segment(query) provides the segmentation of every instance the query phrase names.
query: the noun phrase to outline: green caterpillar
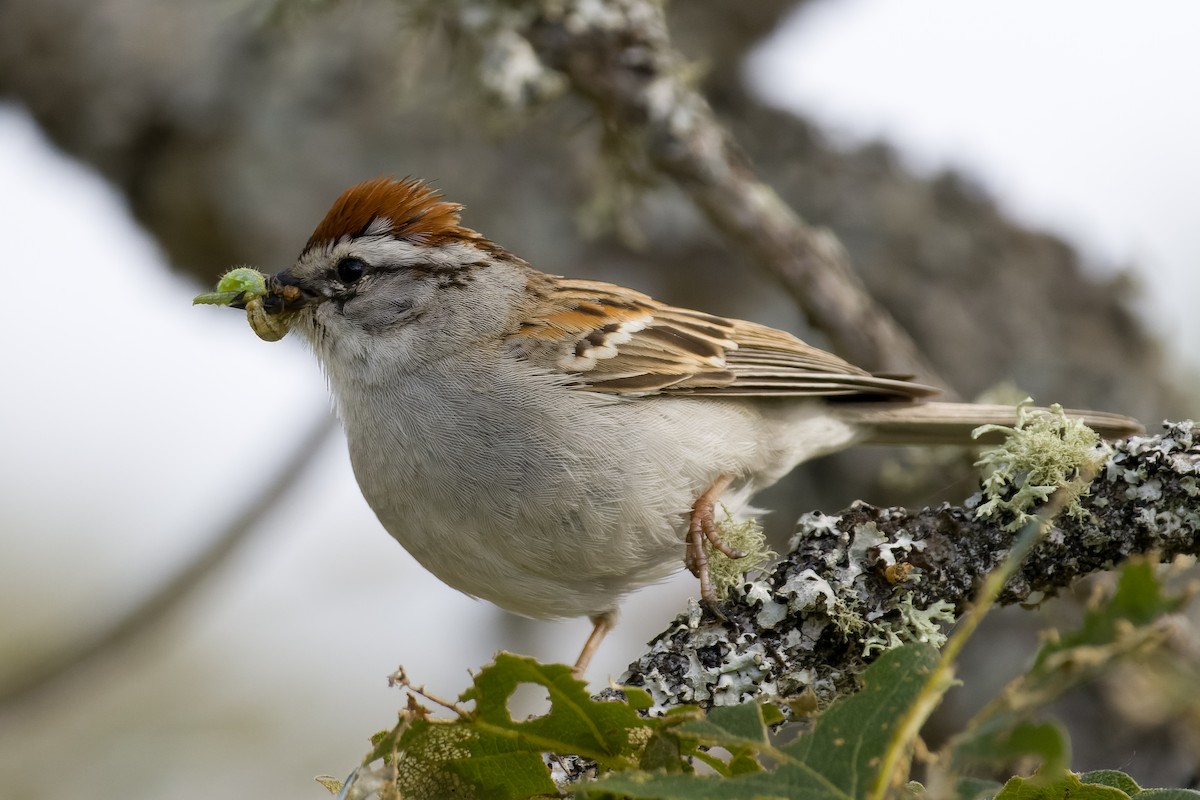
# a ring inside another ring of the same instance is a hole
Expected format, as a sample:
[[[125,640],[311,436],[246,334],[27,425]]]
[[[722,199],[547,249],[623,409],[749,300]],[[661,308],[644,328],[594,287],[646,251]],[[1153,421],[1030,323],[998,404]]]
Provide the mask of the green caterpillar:
[[[230,270],[221,277],[214,292],[203,293],[193,298],[193,304],[200,304],[230,306],[236,304],[245,308],[249,324],[259,338],[268,341],[277,341],[285,336],[290,328],[290,320],[283,314],[268,315],[264,311],[261,298],[268,294],[265,275],[257,270],[249,267],[240,267]]]
[[[240,267],[231,270],[223,275],[218,282],[215,292],[203,293],[193,298],[193,304],[230,305],[237,302],[245,303],[267,295],[266,276],[257,270],[249,267]]]

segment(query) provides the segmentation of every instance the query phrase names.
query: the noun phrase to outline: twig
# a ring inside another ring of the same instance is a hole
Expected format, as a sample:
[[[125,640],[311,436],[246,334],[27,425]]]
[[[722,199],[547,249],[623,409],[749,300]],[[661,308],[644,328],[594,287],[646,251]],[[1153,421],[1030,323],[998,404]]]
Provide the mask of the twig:
[[[571,88],[593,105],[609,135],[680,187],[726,237],[732,251],[748,253],[759,266],[784,284],[814,326],[827,334],[836,352],[871,369],[913,373],[926,382],[947,386],[893,317],[875,302],[853,270],[845,249],[830,231],[808,225],[755,174],[749,162],[720,123],[706,100],[685,80],[686,62],[671,44],[662,3],[651,0],[558,0],[521,7],[527,11],[502,11],[490,0],[459,0],[459,6],[463,29],[477,37],[484,50],[503,40],[514,53],[513,38],[522,37],[542,63],[565,76]],[[489,59],[485,82],[507,85],[520,78],[530,87],[547,84],[529,76],[528,59],[512,57],[514,80],[497,77],[496,59]],[[478,24],[486,16],[493,24]]]
[[[963,649],[998,600],[1005,586],[1038,542],[1042,540],[1059,514],[1094,480],[1094,470],[1086,469],[1067,487],[1060,488],[1038,514],[1025,524],[1002,562],[983,579],[974,600],[961,616],[941,650],[939,659],[925,680],[915,700],[905,712],[882,757],[868,800],[885,800],[907,777],[913,749],[920,740],[920,731],[955,681],[956,663]]]

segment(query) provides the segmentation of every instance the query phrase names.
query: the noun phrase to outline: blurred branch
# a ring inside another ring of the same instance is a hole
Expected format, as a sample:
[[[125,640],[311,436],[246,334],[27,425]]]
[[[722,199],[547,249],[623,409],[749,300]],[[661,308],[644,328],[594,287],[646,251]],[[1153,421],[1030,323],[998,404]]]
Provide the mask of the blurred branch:
[[[814,326],[826,333],[835,351],[853,362],[890,372],[913,372],[924,381],[946,386],[909,336],[886,310],[875,302],[851,266],[847,252],[831,231],[807,224],[761,179],[716,117],[706,99],[684,80],[686,62],[671,44],[662,3],[645,0],[566,1],[541,4],[540,10],[524,14],[497,10],[489,0],[464,0],[460,5],[464,28],[475,34],[486,54],[484,82],[505,100],[546,92],[546,77],[535,72],[512,37],[515,29],[542,62],[565,76],[573,90],[591,103],[610,135],[635,149],[654,169],[673,180],[724,234],[734,252],[748,253],[757,264],[785,285]],[[497,41],[505,43],[505,53],[496,54]],[[479,25],[480,17],[491,20],[491,24]]]
[[[209,284],[230,262],[284,265],[335,196],[350,183],[382,173],[426,176],[470,209],[470,223],[544,269],[617,282],[644,273],[646,289],[691,306],[760,320],[746,305],[765,298],[767,267],[732,274],[730,251],[749,256],[756,239],[714,247],[718,226],[699,214],[679,213],[683,192],[660,190],[637,218],[645,245],[635,251],[611,236],[579,236],[579,210],[596,185],[596,144],[579,129],[596,113],[565,101],[497,120],[465,82],[478,83],[457,43],[486,39],[486,30],[456,39],[422,23],[411,9],[424,5],[466,27],[459,10],[522,16],[477,70],[509,79],[545,68],[526,37],[542,2],[390,0],[295,5],[298,13],[281,26],[260,25],[254,9],[232,14],[224,4],[124,0],[119,4],[48,0],[4,4],[0,29],[0,98],[25,106],[58,147],[99,169],[129,200],[130,207],[169,255],[173,266]],[[829,226],[850,251],[855,272],[919,344],[923,356],[964,395],[973,395],[1010,378],[1035,397],[1077,407],[1108,407],[1151,420],[1188,415],[1186,398],[1173,391],[1181,373],[1164,361],[1153,337],[1128,307],[1137,290],[1126,281],[1098,281],[1072,246],[1031,226],[1015,224],[969,177],[913,175],[887,145],[831,146],[816,126],[792,113],[767,108],[742,77],[742,60],[797,3],[790,0],[667,2],[673,47],[703,63],[685,66],[692,75],[645,77],[658,85],[702,82],[709,103],[772,185],[809,226]],[[662,125],[634,121],[609,126],[613,142],[630,133],[626,152],[667,147],[671,138],[649,141],[644,136]],[[845,355],[870,368],[908,370],[840,345]],[[822,483],[846,487],[848,466],[821,466]],[[1125,156],[1136,159],[1150,144],[1134,141]],[[717,162],[744,163],[737,154],[717,153]],[[1113,162],[1097,155],[1097,171]],[[809,305],[824,304],[814,288]]]
[[[727,622],[696,606],[651,642],[651,648],[617,682],[647,688],[661,709],[688,702],[710,707],[761,698],[789,704],[808,698],[823,704],[857,689],[856,678],[875,655],[905,640],[941,641],[940,623],[956,620],[972,601],[979,579],[998,567],[1020,532],[1005,531],[1002,520],[976,518],[973,507],[943,506],[933,509],[876,508],[859,502],[839,515],[806,514],[798,524],[791,551],[768,576],[743,584],[723,607]],[[1180,554],[1200,555],[1200,510],[1196,499],[1200,470],[1200,427],[1189,421],[1167,425],[1159,437],[1135,437],[1115,444],[1082,502],[1083,515],[1060,515],[1003,589],[998,601],[1006,605],[1045,596],[1140,553],[1166,561]]]
[[[252,494],[250,502],[206,548],[130,612],[90,638],[31,667],[0,685],[0,715],[51,690],[70,676],[144,637],[172,615],[245,544],[261,523],[285,498],[312,463],[318,451],[337,426],[333,416],[325,413],[303,437],[280,471],[259,491]]]

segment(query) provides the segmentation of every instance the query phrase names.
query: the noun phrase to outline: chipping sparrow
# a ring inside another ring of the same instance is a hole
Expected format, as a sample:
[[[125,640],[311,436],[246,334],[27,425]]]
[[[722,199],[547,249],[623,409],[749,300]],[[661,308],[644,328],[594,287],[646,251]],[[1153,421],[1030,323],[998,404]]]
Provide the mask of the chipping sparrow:
[[[539,618],[589,615],[595,626],[576,667],[580,672],[612,623],[622,595],[668,576],[683,562],[699,576],[702,598],[713,604],[703,539],[725,550],[714,527],[714,503],[735,512],[801,462],[861,442],[963,443],[978,424],[1013,422],[1012,407],[923,402],[937,390],[903,380],[873,375],[774,328],[665,305],[622,286],[546,275],[459,222],[459,210],[420,181],[377,179],[347,189],[321,221],[294,266],[270,278],[255,329],[272,340],[294,329],[311,345],[326,373],[349,441],[350,459],[362,492],[384,527],[424,566],[451,586],[519,614]],[[1109,436],[1141,430],[1135,421],[1117,415],[1081,412],[1088,423]]]

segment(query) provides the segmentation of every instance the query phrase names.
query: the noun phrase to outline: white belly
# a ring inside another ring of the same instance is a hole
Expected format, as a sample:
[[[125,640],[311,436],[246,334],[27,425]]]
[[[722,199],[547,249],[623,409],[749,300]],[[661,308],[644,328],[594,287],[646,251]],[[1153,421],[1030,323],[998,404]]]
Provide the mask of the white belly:
[[[696,497],[721,474],[735,475],[735,485],[721,502],[735,514],[755,492],[775,482],[801,460],[850,444],[855,430],[819,412],[822,406],[810,400],[762,404],[741,400],[668,397],[622,399],[565,389],[549,376],[532,373],[519,382],[471,372],[467,388],[457,377],[431,373],[413,378],[353,410],[341,404],[355,473],[367,500],[386,529],[424,566],[451,586],[519,614],[540,618],[593,615],[614,610],[622,594],[664,578],[682,566],[687,516]]]

